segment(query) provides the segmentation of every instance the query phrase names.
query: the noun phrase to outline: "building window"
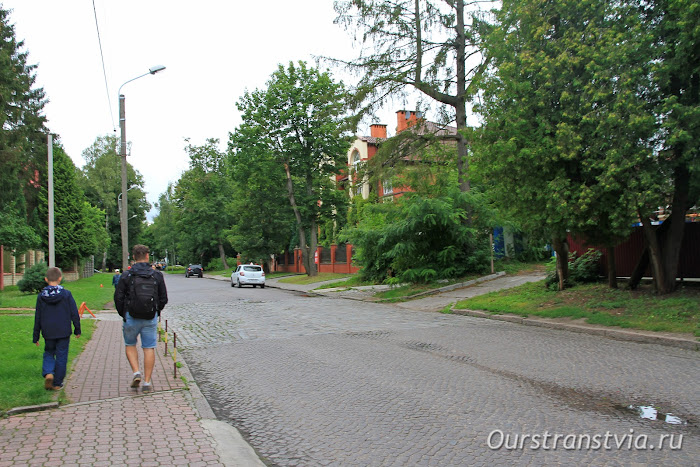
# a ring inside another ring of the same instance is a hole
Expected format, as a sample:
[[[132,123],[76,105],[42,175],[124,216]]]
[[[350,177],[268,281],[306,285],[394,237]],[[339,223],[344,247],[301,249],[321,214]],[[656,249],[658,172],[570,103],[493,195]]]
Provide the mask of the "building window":
[[[393,189],[390,178],[382,182],[383,194],[385,195],[389,195],[393,194]]]
[[[356,150],[352,152],[351,161],[353,173],[356,173],[359,167],[359,165],[361,161],[359,152]]]

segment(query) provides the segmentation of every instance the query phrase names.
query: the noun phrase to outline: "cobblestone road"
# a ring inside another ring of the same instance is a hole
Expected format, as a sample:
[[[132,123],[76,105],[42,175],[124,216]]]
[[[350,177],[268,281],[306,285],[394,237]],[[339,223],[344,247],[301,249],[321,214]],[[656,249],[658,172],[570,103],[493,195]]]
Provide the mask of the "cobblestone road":
[[[700,387],[700,358],[696,352],[467,317],[423,312],[349,300],[307,296],[271,289],[233,289],[225,282],[167,276],[170,302],[165,313],[178,333],[179,348],[217,416],[237,427],[266,462],[278,466],[355,465],[362,466],[565,465],[698,465],[700,458]],[[648,405],[688,422],[679,425],[643,419],[627,407]]]

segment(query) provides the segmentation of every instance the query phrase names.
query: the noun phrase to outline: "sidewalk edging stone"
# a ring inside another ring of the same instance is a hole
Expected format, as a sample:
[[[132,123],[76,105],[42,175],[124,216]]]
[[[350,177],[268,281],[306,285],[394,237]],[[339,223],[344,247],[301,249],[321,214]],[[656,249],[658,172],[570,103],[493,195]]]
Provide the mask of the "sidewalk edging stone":
[[[504,271],[500,271],[495,273],[465,282],[457,283],[442,287],[418,293],[413,295],[407,296],[401,298],[408,299],[412,299],[434,294],[453,290],[466,287],[483,282],[489,281],[505,275],[507,273]]]
[[[15,407],[8,410],[5,414],[7,416],[11,416],[26,413],[55,409],[59,407],[59,402],[51,402],[49,403],[41,404],[29,406]]]
[[[634,331],[593,326],[583,326],[571,323],[566,323],[547,321],[535,318],[525,318],[515,315],[493,314],[483,311],[478,310],[454,309],[452,306],[451,311],[454,314],[509,322],[524,325],[596,335],[619,340],[662,345],[679,348],[698,351],[700,350],[700,342],[694,341],[688,339],[642,333]]]

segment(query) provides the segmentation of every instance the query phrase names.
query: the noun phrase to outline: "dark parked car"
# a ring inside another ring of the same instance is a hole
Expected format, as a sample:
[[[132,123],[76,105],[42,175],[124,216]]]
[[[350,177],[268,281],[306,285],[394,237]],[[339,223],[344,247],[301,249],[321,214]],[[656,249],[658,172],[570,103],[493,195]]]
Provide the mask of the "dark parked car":
[[[185,277],[187,278],[191,276],[195,276],[195,275],[202,279],[203,275],[203,269],[201,265],[197,264],[190,264],[187,268],[185,272]]]

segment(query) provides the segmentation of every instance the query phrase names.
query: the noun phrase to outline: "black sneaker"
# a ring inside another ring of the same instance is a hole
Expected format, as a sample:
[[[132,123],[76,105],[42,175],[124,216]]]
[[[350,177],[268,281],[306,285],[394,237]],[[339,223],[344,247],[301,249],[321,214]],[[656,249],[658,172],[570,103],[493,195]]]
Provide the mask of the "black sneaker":
[[[142,378],[141,373],[139,372],[135,372],[133,378],[131,385],[131,388],[138,388],[141,382]]]
[[[142,392],[144,393],[148,393],[153,392],[153,387],[152,383],[147,383],[143,382],[145,383],[142,386]]]

